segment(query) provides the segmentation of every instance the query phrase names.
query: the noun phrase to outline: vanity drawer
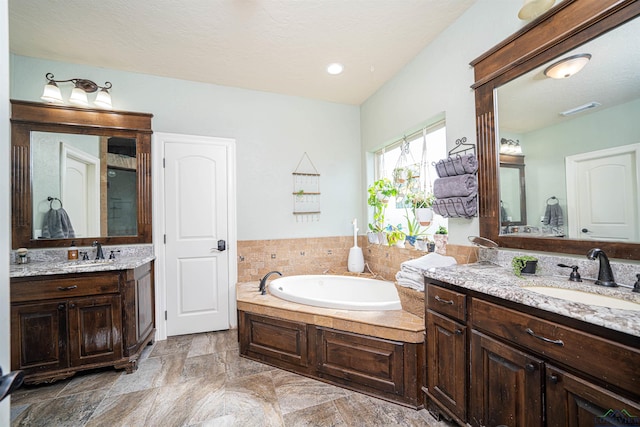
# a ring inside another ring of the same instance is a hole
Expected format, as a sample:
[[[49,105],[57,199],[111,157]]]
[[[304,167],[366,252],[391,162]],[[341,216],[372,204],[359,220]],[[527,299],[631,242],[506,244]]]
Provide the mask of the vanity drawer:
[[[474,298],[471,312],[473,328],[487,332],[516,344],[538,354],[549,358],[638,395],[640,388],[640,350],[630,347],[581,331],[481,300]]]
[[[427,304],[428,308],[436,312],[446,315],[463,322],[466,320],[466,314],[467,310],[466,303],[466,295],[452,290],[447,289],[431,284],[427,284]]]
[[[54,277],[40,276],[33,278],[12,278],[10,288],[11,303],[20,302],[64,298],[119,292],[120,272],[110,272],[108,273],[88,273],[80,276],[60,277],[61,276]]]

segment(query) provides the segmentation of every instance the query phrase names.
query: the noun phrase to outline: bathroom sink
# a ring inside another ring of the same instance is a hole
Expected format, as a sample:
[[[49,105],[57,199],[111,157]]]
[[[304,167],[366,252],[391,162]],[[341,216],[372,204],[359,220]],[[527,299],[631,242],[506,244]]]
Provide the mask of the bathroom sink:
[[[522,288],[524,289],[552,297],[585,304],[618,309],[640,311],[640,303],[637,303],[613,297],[571,289],[558,288],[542,286],[530,286]]]

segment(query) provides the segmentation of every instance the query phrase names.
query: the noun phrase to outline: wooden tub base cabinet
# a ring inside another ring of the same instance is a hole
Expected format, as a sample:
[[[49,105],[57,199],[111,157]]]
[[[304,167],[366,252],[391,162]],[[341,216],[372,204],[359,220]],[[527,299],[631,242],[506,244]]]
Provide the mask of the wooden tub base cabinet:
[[[134,269],[119,271],[11,278],[10,284],[11,304],[11,358],[12,370],[24,370],[26,384],[48,383],[70,377],[79,371],[108,366],[132,372],[137,368],[137,361],[144,347],[152,341],[155,334],[153,281],[152,262]]]
[[[240,354],[245,357],[336,385],[414,408],[421,408],[421,395],[419,391],[422,383],[422,370],[417,365],[424,356],[424,343],[412,343],[400,342],[368,336],[292,321],[239,311]]]

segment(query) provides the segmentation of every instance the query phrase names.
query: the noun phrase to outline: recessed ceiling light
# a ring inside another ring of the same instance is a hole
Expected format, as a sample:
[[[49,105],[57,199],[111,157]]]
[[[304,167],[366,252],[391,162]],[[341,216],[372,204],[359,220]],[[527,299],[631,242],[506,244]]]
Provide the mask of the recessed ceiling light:
[[[327,72],[332,75],[337,75],[342,73],[344,69],[343,65],[339,63],[331,63],[333,64],[329,64],[327,68]]]

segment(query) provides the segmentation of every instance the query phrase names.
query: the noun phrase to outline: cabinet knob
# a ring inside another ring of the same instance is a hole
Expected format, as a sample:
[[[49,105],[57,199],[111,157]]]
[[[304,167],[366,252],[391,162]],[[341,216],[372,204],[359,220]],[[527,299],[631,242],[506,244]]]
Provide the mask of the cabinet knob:
[[[462,335],[462,330],[460,329],[456,329],[455,332],[456,335]]]
[[[559,377],[557,375],[553,374],[552,373],[549,377],[549,381],[554,384],[557,384],[559,381]]]
[[[69,306],[71,308],[75,308],[76,305],[74,303],[70,303]]]
[[[531,363],[527,363],[525,366],[525,370],[529,372],[534,372],[536,369],[535,365]]]
[[[58,310],[64,310],[65,306],[65,304],[64,303],[60,303],[57,307]]]

